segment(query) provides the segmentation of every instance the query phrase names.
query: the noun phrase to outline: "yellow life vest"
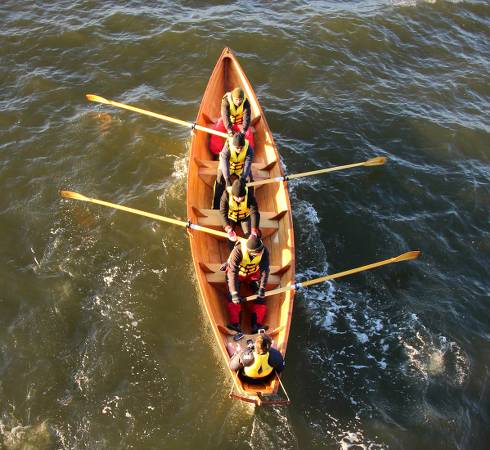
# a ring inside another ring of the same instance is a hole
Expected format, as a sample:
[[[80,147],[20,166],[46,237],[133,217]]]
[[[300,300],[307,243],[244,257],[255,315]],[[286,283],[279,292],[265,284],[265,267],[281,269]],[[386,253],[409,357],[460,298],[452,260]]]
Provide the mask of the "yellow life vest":
[[[230,175],[236,174],[237,176],[241,175],[243,171],[244,163],[249,145],[248,140],[245,140],[245,144],[239,153],[238,148],[233,146],[231,139],[228,142],[230,152],[230,156],[229,167]]]
[[[224,97],[226,98],[229,104],[230,110],[230,117],[229,117],[231,124],[240,125],[243,121],[243,117],[244,113],[243,111],[245,102],[247,98],[245,94],[242,102],[237,108],[233,101],[232,94],[229,92],[227,92]]]
[[[242,255],[242,260],[239,267],[239,275],[245,277],[258,271],[259,269],[259,265],[261,261],[264,250],[263,250],[257,255],[251,259],[245,242],[247,241],[243,240],[240,242]]]
[[[235,201],[234,196],[229,192],[228,216],[229,219],[237,222],[244,219],[250,215],[250,210],[247,205],[248,199],[248,188],[245,188],[245,196],[243,201],[239,203]]]
[[[268,375],[273,371],[273,367],[268,364],[269,352],[265,354],[260,355],[253,351],[254,358],[254,362],[251,366],[244,367],[244,373],[247,377],[254,378],[260,378],[264,377]]]

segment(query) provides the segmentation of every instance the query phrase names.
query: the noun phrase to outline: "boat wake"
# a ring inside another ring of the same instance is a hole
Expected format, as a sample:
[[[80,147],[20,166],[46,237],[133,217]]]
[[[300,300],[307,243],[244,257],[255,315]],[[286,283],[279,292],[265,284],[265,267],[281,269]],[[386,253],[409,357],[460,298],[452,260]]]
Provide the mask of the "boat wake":
[[[363,425],[367,421],[379,416],[401,427],[410,422],[413,416],[428,414],[417,405],[410,402],[409,391],[422,398],[426,395],[427,385],[436,379],[454,387],[461,386],[468,379],[469,367],[468,357],[457,343],[442,335],[433,336],[416,315],[400,309],[382,284],[375,284],[360,290],[351,285],[347,278],[341,281],[309,287],[298,292],[296,302],[301,301],[310,326],[306,361],[313,373],[307,384],[318,386],[317,397],[309,399],[306,415],[313,418],[310,427],[315,431],[313,440],[318,444],[329,439],[342,449],[356,448],[371,449],[385,448],[384,443],[372,436],[366,436]],[[319,277],[328,273],[328,253],[321,239],[320,226],[321,221],[312,203],[299,199],[295,188],[303,182],[290,183],[295,222],[302,225],[294,229],[297,245],[298,281]],[[382,391],[388,386],[402,393],[400,398],[380,401]]]
[[[138,285],[145,282],[156,287],[147,295],[156,297],[154,304],[158,303],[162,269],[153,267],[151,259],[143,260],[137,248],[128,250],[134,254],[129,258],[127,249],[108,245],[99,237],[106,234],[104,219],[94,226],[91,210],[76,207],[72,214],[63,215],[71,219],[63,219],[52,227],[43,252],[32,250],[34,262],[30,267],[40,279],[48,279],[51,286],[52,298],[48,308],[33,313],[38,323],[46,322],[46,333],[50,333],[54,348],[59,348],[54,355],[41,353],[40,359],[54,357],[60,362],[58,378],[64,382],[51,384],[49,388],[56,398],[56,414],[38,426],[25,427],[13,419],[0,424],[3,442],[6,448],[16,448],[56,437],[58,445],[62,448],[93,447],[111,423],[125,423],[125,430],[120,430],[123,437],[134,432],[135,417],[146,424],[139,432],[141,441],[160,428],[156,418],[161,416],[163,407],[167,401],[168,384],[166,372],[155,355],[152,344],[147,342],[148,332],[146,324],[153,316],[153,305],[147,306],[151,298],[140,299]],[[75,406],[80,413],[75,420],[66,420]],[[48,448],[51,444],[33,444],[32,448]],[[47,321],[45,315],[51,316],[53,310],[57,321]],[[73,332],[67,335],[65,329],[67,322]],[[77,228],[77,233],[66,232],[71,228]],[[105,261],[102,268],[94,262]]]

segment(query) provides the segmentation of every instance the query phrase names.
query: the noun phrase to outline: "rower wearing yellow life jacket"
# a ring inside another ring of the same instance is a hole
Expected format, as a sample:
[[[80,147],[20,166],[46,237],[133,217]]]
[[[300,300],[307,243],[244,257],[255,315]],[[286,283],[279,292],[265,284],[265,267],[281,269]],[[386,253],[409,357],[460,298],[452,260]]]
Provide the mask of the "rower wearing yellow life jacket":
[[[227,140],[220,153],[218,166],[217,177],[214,188],[213,209],[219,209],[221,197],[226,187],[231,187],[232,184],[231,177],[238,178],[245,182],[251,181],[252,177],[251,171],[254,154],[253,148],[245,138],[244,135],[239,133]]]
[[[259,379],[266,377],[274,371],[280,373],[284,368],[285,364],[282,354],[277,350],[271,347],[271,338],[264,333],[260,333],[253,344],[253,340],[248,342],[248,347],[232,355],[229,366],[233,371],[239,371],[248,378]]]
[[[230,92],[226,92],[221,101],[221,117],[212,129],[228,134],[231,138],[237,133],[242,133],[249,142],[252,147],[254,146],[254,138],[252,130],[250,126],[251,120],[251,110],[250,103],[245,94],[242,88],[237,87]],[[223,146],[223,138],[215,135],[211,135],[210,140],[210,150],[215,155],[219,154]]]
[[[268,249],[264,245],[260,238],[253,234],[246,240],[242,240],[236,243],[227,260],[226,279],[229,291],[227,307],[229,316],[229,322],[226,327],[241,332],[240,317],[242,299],[240,295],[240,288],[242,284],[247,285],[251,290],[257,294],[257,299],[251,302],[251,334],[257,333],[261,329],[267,330],[268,326],[263,324],[266,313],[265,290],[270,272],[269,253]]]
[[[248,238],[249,234],[253,234],[260,237],[259,222],[260,224],[260,216],[257,202],[254,195],[254,191],[253,187],[247,188],[245,184],[242,180],[236,179],[231,188],[228,188],[223,192],[220,203],[220,208],[222,223],[225,230],[228,234],[229,241],[236,242],[237,238],[235,228],[240,224],[244,237]]]

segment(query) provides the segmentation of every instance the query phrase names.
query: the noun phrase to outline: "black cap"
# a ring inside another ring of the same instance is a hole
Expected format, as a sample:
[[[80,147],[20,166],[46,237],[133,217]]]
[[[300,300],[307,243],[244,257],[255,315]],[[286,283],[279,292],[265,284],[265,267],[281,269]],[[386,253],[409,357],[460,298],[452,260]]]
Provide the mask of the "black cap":
[[[231,190],[232,194],[233,195],[237,197],[241,197],[246,195],[245,183],[241,180],[240,179],[236,179],[233,183]]]
[[[245,144],[245,138],[243,134],[241,133],[237,133],[233,138],[232,143],[234,147],[243,147]]]
[[[243,99],[244,97],[244,90],[239,87],[237,87],[232,90],[232,95],[234,98]]]
[[[247,249],[251,251],[258,251],[262,250],[264,246],[260,238],[252,234],[248,239],[247,242]]]

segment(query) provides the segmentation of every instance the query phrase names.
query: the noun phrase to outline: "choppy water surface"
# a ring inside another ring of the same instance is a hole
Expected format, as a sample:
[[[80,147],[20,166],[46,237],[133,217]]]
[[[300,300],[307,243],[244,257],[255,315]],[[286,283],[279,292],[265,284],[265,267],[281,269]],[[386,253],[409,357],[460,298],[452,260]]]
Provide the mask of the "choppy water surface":
[[[489,218],[490,5],[485,1],[247,2],[135,2],[95,1],[18,2],[2,2],[0,121],[0,233],[0,442],[5,449],[98,448],[485,449],[489,440],[490,309],[489,304],[490,233]],[[186,169],[190,138],[187,129],[85,101],[84,94],[95,93],[192,122],[214,63],[225,45],[234,49],[258,94],[289,173],[361,161],[380,155],[390,158],[386,166],[340,172],[290,183],[297,246],[298,278],[306,280],[421,248],[423,256],[419,261],[395,265],[305,290],[297,294],[284,382],[294,403],[288,408],[253,408],[226,398],[231,385],[200,306],[185,233],[166,225],[90,205],[60,200],[58,190],[64,188],[184,220]]]

